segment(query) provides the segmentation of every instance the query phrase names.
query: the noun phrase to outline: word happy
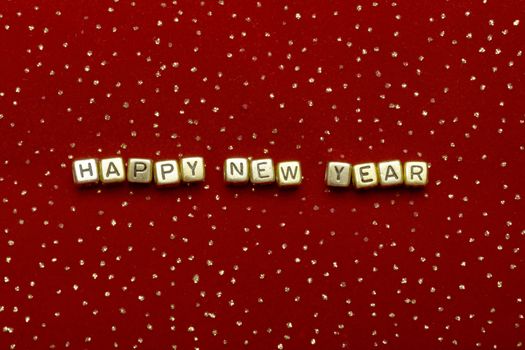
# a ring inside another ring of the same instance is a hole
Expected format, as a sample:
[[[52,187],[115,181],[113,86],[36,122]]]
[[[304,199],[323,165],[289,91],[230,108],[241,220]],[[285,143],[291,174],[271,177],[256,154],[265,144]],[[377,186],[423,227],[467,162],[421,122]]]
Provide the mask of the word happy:
[[[129,158],[126,165],[121,157],[98,159],[93,158],[74,160],[72,166],[74,182],[79,185],[120,183],[125,182],[147,184],[153,182],[160,187],[174,186],[184,183],[204,182],[205,178],[205,165],[203,157],[187,157],[177,160],[173,159],[156,161],[142,158]],[[421,161],[410,161],[403,164],[398,160],[375,163],[370,162],[352,165],[346,162],[328,162],[325,171],[325,182],[328,187],[348,187],[352,184],[356,189],[364,189],[378,186],[385,187],[401,185],[412,186],[425,186],[428,182],[428,163]],[[280,187],[288,187],[299,186],[303,179],[300,162],[295,160],[291,161],[279,162],[274,166],[273,160],[269,158],[260,159],[244,158],[227,158],[223,166],[223,174],[225,183],[233,185],[251,183],[256,185],[277,183]]]

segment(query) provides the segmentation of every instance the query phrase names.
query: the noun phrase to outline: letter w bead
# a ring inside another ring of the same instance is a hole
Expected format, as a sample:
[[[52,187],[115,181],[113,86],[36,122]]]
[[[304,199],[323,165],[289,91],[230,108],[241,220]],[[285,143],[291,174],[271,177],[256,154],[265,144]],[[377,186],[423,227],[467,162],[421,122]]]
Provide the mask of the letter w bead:
[[[277,182],[279,186],[297,186],[301,184],[302,180],[302,175],[300,163],[299,161],[288,161],[286,162],[279,162],[277,166]]]

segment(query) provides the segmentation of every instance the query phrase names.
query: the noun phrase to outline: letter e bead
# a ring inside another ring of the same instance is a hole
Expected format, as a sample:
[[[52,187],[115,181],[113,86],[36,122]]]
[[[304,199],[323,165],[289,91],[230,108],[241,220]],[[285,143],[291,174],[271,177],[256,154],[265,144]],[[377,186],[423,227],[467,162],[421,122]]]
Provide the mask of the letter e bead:
[[[363,163],[354,165],[353,170],[353,182],[354,186],[358,189],[362,189],[374,187],[378,185],[377,172],[376,167],[374,163]]]
[[[181,165],[182,181],[188,183],[195,182],[204,181],[205,177],[205,173],[204,160],[202,157],[187,157],[181,159]]]
[[[225,160],[223,169],[224,173],[224,179],[226,183],[233,184],[243,184],[249,182],[249,162],[247,158],[229,158]]]
[[[277,165],[277,182],[279,186],[297,186],[301,184],[302,178],[301,166],[299,161],[288,161],[284,162],[279,162]]]
[[[348,187],[351,182],[351,169],[352,167],[350,163],[344,162],[328,162],[326,168],[325,177],[326,185],[333,187]]]
[[[258,159],[250,161],[250,179],[253,184],[267,184],[275,182],[275,173],[273,164],[273,160],[269,158],[264,159]]]
[[[425,186],[428,182],[428,163],[421,161],[411,161],[404,164],[405,185],[410,186]]]
[[[97,164],[97,160],[93,158],[91,159],[82,159],[73,161],[72,167],[73,173],[74,183],[80,185],[90,184],[94,184],[98,183],[99,179]]]
[[[180,183],[180,175],[178,163],[176,160],[164,160],[155,162],[154,169],[154,174],[155,182],[157,186],[172,186],[176,185]]]

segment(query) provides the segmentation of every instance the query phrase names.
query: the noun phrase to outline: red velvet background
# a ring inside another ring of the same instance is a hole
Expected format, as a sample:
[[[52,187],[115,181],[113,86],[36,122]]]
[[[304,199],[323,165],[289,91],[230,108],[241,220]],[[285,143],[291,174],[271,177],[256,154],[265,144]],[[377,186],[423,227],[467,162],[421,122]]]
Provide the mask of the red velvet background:
[[[524,346],[524,222],[525,112],[524,75],[524,1],[402,1],[398,2],[300,1],[46,1],[2,1],[0,12],[0,349],[305,349],[370,348],[407,349],[508,349]],[[206,159],[207,179],[203,185],[160,190],[152,186],[123,185],[78,189],[73,184],[70,165],[73,158],[114,156],[167,158],[201,154]],[[430,183],[422,191],[402,188],[361,192],[328,190],[323,183],[325,161],[344,159],[353,163],[394,159],[430,161]],[[297,190],[281,191],[276,186],[229,188],[222,183],[222,162],[229,156],[264,156],[279,160],[296,159],[302,161],[304,182]]]

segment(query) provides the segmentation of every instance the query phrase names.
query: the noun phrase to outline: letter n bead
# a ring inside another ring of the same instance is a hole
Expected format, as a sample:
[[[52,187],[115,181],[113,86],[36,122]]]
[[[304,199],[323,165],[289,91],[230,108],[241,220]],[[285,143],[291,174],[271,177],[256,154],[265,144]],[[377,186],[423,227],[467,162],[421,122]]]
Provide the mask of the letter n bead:
[[[187,183],[204,181],[205,177],[205,172],[204,159],[201,157],[187,157],[181,159],[181,165],[182,181]]]
[[[333,187],[348,187],[351,182],[351,171],[352,167],[350,163],[344,162],[328,162],[326,168],[325,177],[326,185]]]
[[[224,179],[226,183],[233,184],[243,184],[249,182],[249,160],[246,158],[229,158],[225,160],[223,169],[224,173]]]
[[[120,157],[115,157],[113,158],[106,158],[100,160],[100,179],[103,184],[116,183],[120,183],[125,181],[125,171],[123,159]]]
[[[164,160],[155,162],[154,167],[154,176],[156,185],[160,187],[167,186],[174,186],[180,183],[180,175],[178,163],[176,160]]]
[[[361,164],[355,164],[353,168],[353,182],[354,186],[358,189],[362,189],[374,187],[378,185],[377,171],[374,163],[363,163]]]
[[[93,158],[91,159],[82,159],[73,161],[72,167],[73,173],[74,183],[80,185],[94,184],[98,183],[99,179],[98,169],[97,164],[97,160]]]
[[[410,186],[425,186],[428,182],[428,163],[421,161],[409,161],[404,164],[405,185]]]
[[[398,160],[391,161],[380,162],[378,165],[379,181],[381,186],[386,187],[390,186],[394,186],[403,184],[403,168],[401,162]]]
[[[261,159],[251,160],[250,165],[250,179],[253,184],[267,184],[275,182],[275,173],[273,164],[273,160],[269,158],[265,159]]]
[[[302,181],[302,177],[301,166],[299,161],[287,161],[285,162],[279,162],[277,165],[277,181],[278,185],[283,187],[288,186],[296,186],[300,185]]]
[[[129,158],[128,161],[127,178],[129,183],[150,183],[152,180],[152,165],[153,163],[151,159],[135,158]]]

